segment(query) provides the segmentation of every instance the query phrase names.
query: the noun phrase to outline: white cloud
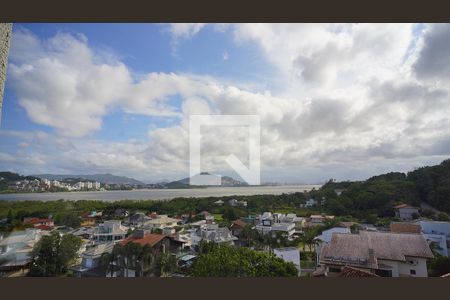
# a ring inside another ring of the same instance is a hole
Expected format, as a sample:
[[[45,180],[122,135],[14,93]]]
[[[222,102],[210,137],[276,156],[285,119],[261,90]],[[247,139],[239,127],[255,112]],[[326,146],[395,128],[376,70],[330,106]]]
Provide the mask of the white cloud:
[[[89,170],[117,172],[144,179],[182,176],[188,170],[188,117],[192,114],[258,114],[261,118],[261,159],[266,181],[272,178],[316,182],[331,177],[343,179],[349,176],[364,176],[397,168],[404,171],[425,163],[434,163],[450,154],[449,87],[444,69],[430,69],[432,64],[424,64],[435,52],[445,57],[443,34],[448,28],[429,25],[426,30],[415,33],[411,24],[241,24],[226,26],[219,35],[231,31],[238,46],[244,43],[257,43],[269,64],[273,64],[282,80],[281,93],[247,88],[253,86],[193,74],[151,73],[133,79],[130,70],[120,61],[107,61],[89,46],[85,38],[61,34],[47,41],[40,41],[27,32],[18,32],[13,42],[11,72],[19,101],[34,122],[57,128],[57,137],[41,136],[49,144],[65,149],[65,154],[42,157],[42,161],[67,170]],[[115,106],[131,114],[138,114],[177,117],[177,122],[165,128],[150,128],[148,141],[115,143],[81,138],[101,127],[102,119]],[[241,129],[218,128],[204,131],[202,164],[207,170],[222,172],[227,169],[224,159],[231,152],[246,161],[246,132]],[[178,24],[170,28],[174,39],[191,38],[204,27],[197,24]],[[40,139],[34,134],[9,133],[36,149],[41,143],[29,141]],[[167,101],[175,96],[182,98],[181,108],[171,107]],[[441,83],[437,85],[429,78],[441,73]],[[0,163],[11,161],[11,157],[0,155]],[[27,48],[35,49],[31,55]],[[75,135],[80,139],[68,139]]]

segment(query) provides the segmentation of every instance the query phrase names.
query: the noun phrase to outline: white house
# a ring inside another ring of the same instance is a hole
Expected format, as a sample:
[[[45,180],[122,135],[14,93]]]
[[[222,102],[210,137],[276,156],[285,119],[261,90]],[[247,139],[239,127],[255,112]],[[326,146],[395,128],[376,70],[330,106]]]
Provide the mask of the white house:
[[[208,242],[214,242],[220,244],[226,244],[233,245],[235,240],[237,240],[237,237],[233,236],[230,230],[226,227],[221,227],[217,224],[204,224],[197,229],[190,232],[191,242],[193,246],[198,245],[200,241],[204,240]]]
[[[298,248],[292,247],[287,247],[285,248],[280,248],[274,249],[274,254],[275,256],[283,259],[283,260],[287,262],[291,262],[295,265],[299,272],[299,274],[301,270],[300,263],[300,252]]]
[[[419,208],[415,207],[405,204],[401,204],[394,207],[396,217],[398,217],[403,220],[413,220],[415,215],[419,216]]]
[[[0,239],[0,260],[4,261],[0,268],[8,268],[21,267],[25,266],[31,261],[29,256],[35,244],[40,240],[42,236],[49,235],[49,231],[42,231],[38,229],[31,228],[24,231],[14,232],[7,237]]]
[[[421,231],[429,244],[434,243],[433,249],[441,255],[449,257],[450,255],[450,222],[428,221],[423,220],[418,222],[421,227]]]
[[[270,212],[264,212],[258,219],[259,223],[255,227],[255,229],[264,234],[270,233],[275,236],[278,231],[290,237],[295,233],[295,228],[296,224],[293,222],[287,222],[284,218],[280,218],[281,214],[273,214]]]
[[[323,247],[320,257],[320,264],[325,271],[325,276],[338,276],[342,271],[344,267],[348,266],[369,271],[383,277],[427,277],[427,259],[433,258],[432,252],[423,235],[419,234],[402,233],[361,231],[359,234],[349,234],[333,233],[331,241]]]
[[[101,243],[114,242],[119,241],[125,239],[128,231],[128,227],[123,226],[120,220],[108,220],[103,223],[93,229],[91,236],[91,240],[92,240],[97,244]]]
[[[307,200],[305,204],[304,203],[304,207],[313,207],[317,205],[318,205],[318,201],[312,198],[308,200]]]
[[[81,260],[82,258],[81,264],[72,267],[71,269],[76,277],[82,277],[91,270],[100,267],[101,263],[101,258],[104,253],[111,253],[114,246],[114,242],[108,242],[110,243],[105,243],[93,246],[85,251],[81,254]]]

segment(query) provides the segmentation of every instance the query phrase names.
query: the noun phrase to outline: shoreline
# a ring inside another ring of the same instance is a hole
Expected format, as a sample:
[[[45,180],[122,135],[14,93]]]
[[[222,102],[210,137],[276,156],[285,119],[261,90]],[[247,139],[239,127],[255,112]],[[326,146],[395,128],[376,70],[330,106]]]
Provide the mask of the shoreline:
[[[55,192],[23,193],[0,194],[0,200],[5,201],[48,201],[67,200],[71,201],[84,200],[114,201],[127,200],[170,200],[176,198],[195,198],[218,197],[243,196],[260,195],[279,195],[285,193],[287,194],[312,190],[314,188],[318,189],[322,185],[291,185],[287,186],[275,186],[215,187],[183,189],[147,189],[125,190],[91,191],[67,192]]]

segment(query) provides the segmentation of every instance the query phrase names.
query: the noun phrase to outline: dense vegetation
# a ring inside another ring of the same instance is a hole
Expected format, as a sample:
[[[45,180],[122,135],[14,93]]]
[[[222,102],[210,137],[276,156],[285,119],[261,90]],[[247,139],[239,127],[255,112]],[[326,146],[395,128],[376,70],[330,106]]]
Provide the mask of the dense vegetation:
[[[280,258],[275,257],[271,252],[261,252],[242,247],[234,247],[226,245],[219,245],[209,242],[207,246],[202,246],[201,252],[193,266],[192,276],[197,277],[293,277],[299,274],[294,264],[286,262]]]
[[[345,215],[350,214],[359,218],[366,218],[372,214],[379,217],[392,217],[394,212],[391,207],[401,202],[412,205],[419,206],[421,202],[427,203],[437,209],[449,213],[450,211],[450,160],[445,160],[440,165],[420,168],[406,174],[404,173],[394,172],[373,177],[365,181],[355,182],[337,182],[330,180],[317,192],[317,196],[327,198],[325,209],[334,214],[339,215]],[[339,197],[335,192],[336,188],[344,190]]]

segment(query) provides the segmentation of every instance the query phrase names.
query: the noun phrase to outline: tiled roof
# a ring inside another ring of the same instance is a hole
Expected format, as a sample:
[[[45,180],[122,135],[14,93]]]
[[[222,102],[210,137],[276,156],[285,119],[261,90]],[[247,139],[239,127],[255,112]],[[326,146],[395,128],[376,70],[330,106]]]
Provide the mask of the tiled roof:
[[[432,258],[433,254],[424,237],[420,234],[388,233],[363,231],[358,234],[333,234],[331,241],[328,245],[325,245],[321,254],[321,261],[335,264],[348,265],[354,265],[368,268],[378,268],[377,259],[382,259],[398,261],[406,261],[406,256],[428,258]],[[373,249],[375,259],[369,260],[369,249]]]
[[[152,246],[152,247],[165,238],[165,235],[159,234],[145,234],[143,238],[139,238],[134,236],[131,236],[120,242],[123,246],[131,242],[140,244],[142,246],[148,245]]]
[[[34,228],[42,230],[47,230],[49,231],[53,229],[54,228],[53,226],[41,225],[36,225],[38,226],[34,226]]]
[[[114,245],[114,243],[103,243],[105,244],[100,244],[87,250],[84,252],[83,253],[84,256],[92,256],[94,257],[99,256],[106,252],[111,253],[113,249]]]
[[[236,219],[238,220],[233,221],[233,226],[234,224],[241,227],[244,227],[248,224],[240,219]]]
[[[347,266],[345,266],[339,276],[342,277],[379,277],[379,276],[375,274],[368,271],[355,268]]]
[[[391,232],[400,233],[413,233],[420,234],[421,232],[421,227],[419,224],[403,223],[400,222],[390,223],[390,228]]]

